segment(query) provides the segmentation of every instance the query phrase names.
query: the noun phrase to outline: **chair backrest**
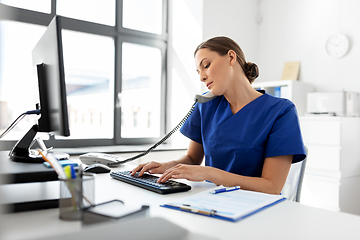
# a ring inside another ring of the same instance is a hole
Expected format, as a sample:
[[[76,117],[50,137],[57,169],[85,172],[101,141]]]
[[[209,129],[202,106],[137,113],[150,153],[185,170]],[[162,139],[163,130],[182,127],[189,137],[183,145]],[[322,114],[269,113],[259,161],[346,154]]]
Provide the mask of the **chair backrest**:
[[[303,180],[306,164],[307,156],[305,159],[300,162],[292,164],[286,181],[283,188],[281,192],[281,194],[289,200],[292,201],[300,202],[300,198],[301,194]],[[308,150],[306,146],[305,145],[306,155],[308,154]]]

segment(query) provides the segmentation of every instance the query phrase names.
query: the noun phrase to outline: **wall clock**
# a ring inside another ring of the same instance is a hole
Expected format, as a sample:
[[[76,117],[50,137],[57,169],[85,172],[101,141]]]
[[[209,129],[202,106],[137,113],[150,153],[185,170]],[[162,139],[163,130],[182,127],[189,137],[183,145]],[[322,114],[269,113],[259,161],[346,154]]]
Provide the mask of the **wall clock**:
[[[349,48],[349,40],[347,36],[343,34],[338,33],[329,37],[326,43],[326,50],[329,56],[336,58],[340,58],[342,57],[348,52]]]

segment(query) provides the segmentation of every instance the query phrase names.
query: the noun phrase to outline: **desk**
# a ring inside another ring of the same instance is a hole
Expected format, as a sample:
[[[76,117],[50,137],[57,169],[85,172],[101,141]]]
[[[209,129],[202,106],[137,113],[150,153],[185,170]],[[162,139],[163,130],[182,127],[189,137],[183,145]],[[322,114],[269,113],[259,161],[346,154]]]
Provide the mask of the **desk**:
[[[9,157],[9,151],[0,151],[0,157],[1,165],[0,174],[6,179],[8,183],[20,183],[39,182],[54,181],[58,180],[58,176],[52,168],[48,168],[43,165],[43,163],[34,163],[28,164],[30,163],[13,162]]]
[[[218,239],[297,239],[360,239],[360,233],[358,229],[360,222],[360,216],[309,207],[295,202],[285,201],[248,217],[235,223],[160,207],[159,205],[165,203],[209,189],[215,185],[204,182],[186,182],[193,186],[190,192],[163,195],[157,194],[113,179],[107,174],[98,174],[95,181],[96,203],[114,199],[122,199],[125,203],[129,202],[150,205],[149,216],[154,217],[162,217],[193,233]],[[81,223],[63,221],[58,218],[59,213],[58,209],[43,210],[2,215],[1,231],[4,235],[4,239],[34,239],[46,236],[50,236],[66,232],[71,233],[81,231]],[[132,165],[127,164],[113,170],[115,171],[132,169]],[[116,239],[104,233],[105,239]]]
[[[15,162],[9,159],[9,151],[0,151],[0,175],[7,185],[1,186],[0,190],[5,195],[1,199],[2,203],[13,207],[11,211],[25,211],[29,209],[35,209],[54,208],[58,207],[59,191],[58,177],[55,171],[51,168],[45,167],[43,163],[29,163]]]

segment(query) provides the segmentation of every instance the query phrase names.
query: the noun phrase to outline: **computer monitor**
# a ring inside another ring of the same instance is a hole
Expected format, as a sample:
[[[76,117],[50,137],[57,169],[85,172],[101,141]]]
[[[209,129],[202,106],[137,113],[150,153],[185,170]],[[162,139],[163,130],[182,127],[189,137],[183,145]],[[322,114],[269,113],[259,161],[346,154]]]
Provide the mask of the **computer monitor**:
[[[37,132],[41,132],[52,133],[56,135],[66,136],[70,135],[67,106],[63,54],[61,28],[61,16],[55,16],[48,26],[45,32],[32,51],[33,63],[37,70],[40,106],[37,106],[40,110],[41,115],[38,121],[38,124],[33,126],[26,134],[23,138],[19,140],[10,153],[10,157],[13,161],[22,162],[43,162],[42,157],[35,151],[31,151],[30,148]]]

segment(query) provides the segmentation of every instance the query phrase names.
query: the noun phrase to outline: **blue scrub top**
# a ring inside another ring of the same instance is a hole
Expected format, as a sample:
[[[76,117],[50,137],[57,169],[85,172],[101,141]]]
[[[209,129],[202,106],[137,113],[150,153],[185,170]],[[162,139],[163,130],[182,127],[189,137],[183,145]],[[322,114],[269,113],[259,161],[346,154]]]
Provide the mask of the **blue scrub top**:
[[[293,155],[293,163],[303,160],[306,156],[305,150],[302,138],[296,109],[294,104],[290,100],[274,97],[266,93],[248,104],[235,114],[232,113],[230,105],[224,96],[219,96],[209,102],[196,104],[194,112],[192,114],[184,124],[180,130],[182,134],[194,141],[203,145],[206,166],[212,166],[229,172],[246,176],[261,177],[264,160],[264,158],[287,155]]]

